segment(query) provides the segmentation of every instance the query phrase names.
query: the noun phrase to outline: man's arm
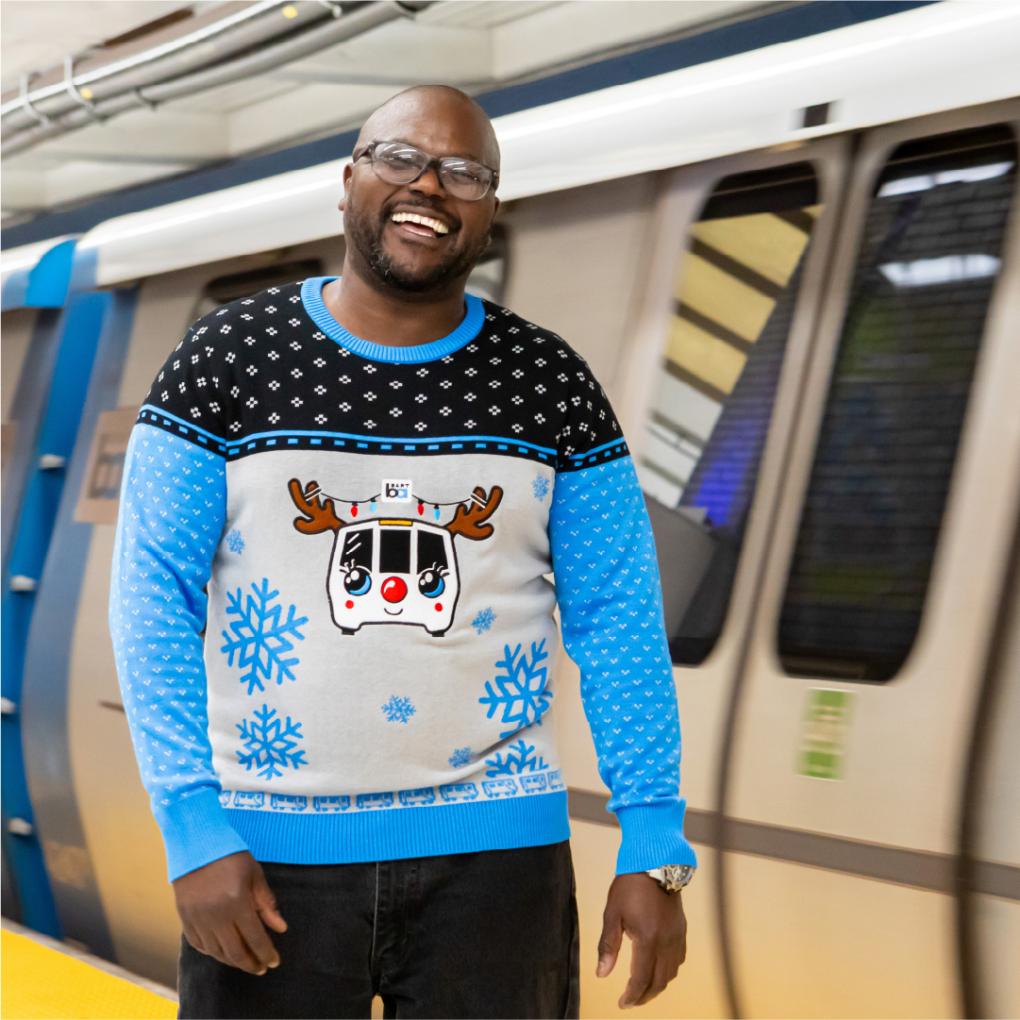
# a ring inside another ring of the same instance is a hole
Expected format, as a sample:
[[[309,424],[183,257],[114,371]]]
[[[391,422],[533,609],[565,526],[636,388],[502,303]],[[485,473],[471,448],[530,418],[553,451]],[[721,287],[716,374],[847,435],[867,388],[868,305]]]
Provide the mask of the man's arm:
[[[261,867],[230,824],[219,800],[220,784],[213,766],[208,727],[203,633],[207,618],[206,586],[225,523],[226,501],[225,426],[231,411],[232,377],[238,358],[228,342],[232,326],[222,309],[199,320],[169,356],[147,394],[126,451],[111,576],[109,622],[124,705],[144,785],[165,844],[168,871],[185,937],[195,949],[251,974],[264,974],[281,960],[264,926],[282,933],[287,928]]]
[[[620,1008],[650,1002],[675,977],[686,956],[686,922],[680,893],[668,894],[644,871],[666,864],[698,864],[695,852],[683,834],[685,802],[679,795],[681,739],[672,663],[665,630],[660,579],[654,539],[643,495],[621,428],[604,392],[583,359],[572,374],[566,420],[558,438],[557,470],[549,521],[550,541],[564,645],[581,672],[581,696],[597,753],[599,773],[611,793],[607,809],[617,814],[622,832],[615,877],[609,889],[598,947],[597,977],[612,973],[625,932],[633,943],[631,973],[619,1003]]]
[[[142,778],[164,840],[170,881],[225,855],[248,849],[229,823],[219,800],[220,785],[214,770],[207,728],[206,687],[202,632],[206,621],[207,598],[204,590],[225,520],[225,464],[222,456],[148,423],[140,422],[133,427],[125,457],[111,575],[109,623],[124,706]]]

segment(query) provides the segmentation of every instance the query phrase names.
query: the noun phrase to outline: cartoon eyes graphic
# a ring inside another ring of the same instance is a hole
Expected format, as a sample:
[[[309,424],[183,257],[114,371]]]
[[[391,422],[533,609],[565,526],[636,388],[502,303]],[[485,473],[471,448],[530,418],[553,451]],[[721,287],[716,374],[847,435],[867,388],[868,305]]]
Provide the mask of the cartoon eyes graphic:
[[[444,574],[437,570],[430,567],[425,570],[420,574],[418,582],[419,592],[424,596],[432,599],[437,598],[444,592],[445,588]]]
[[[372,584],[372,580],[370,572],[359,566],[352,566],[346,573],[344,579],[344,588],[349,594],[359,596],[367,594],[370,589]]]

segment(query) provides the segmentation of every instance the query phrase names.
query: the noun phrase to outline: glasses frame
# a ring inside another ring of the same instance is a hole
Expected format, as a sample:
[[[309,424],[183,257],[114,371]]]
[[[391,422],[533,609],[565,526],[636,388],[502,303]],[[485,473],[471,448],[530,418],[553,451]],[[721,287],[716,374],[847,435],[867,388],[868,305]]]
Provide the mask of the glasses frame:
[[[486,164],[459,156],[434,156],[409,143],[392,140],[373,140],[352,153],[352,165],[367,155],[377,175],[388,184],[398,183],[383,179],[376,168],[375,147],[384,144],[394,144],[401,145],[426,157],[427,161],[421,168],[417,175],[402,184],[413,184],[431,168],[435,167],[438,178],[444,189],[450,193],[452,197],[462,201],[479,201],[491,192],[495,192],[499,181],[499,172]],[[491,178],[485,190],[476,198],[463,198],[454,194],[444,179],[444,169],[450,162],[469,163],[483,168],[491,174]]]

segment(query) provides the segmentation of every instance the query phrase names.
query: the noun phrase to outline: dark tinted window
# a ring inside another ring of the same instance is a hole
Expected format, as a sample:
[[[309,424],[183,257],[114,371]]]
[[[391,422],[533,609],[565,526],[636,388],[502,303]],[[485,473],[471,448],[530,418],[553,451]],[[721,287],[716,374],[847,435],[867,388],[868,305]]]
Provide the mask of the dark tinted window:
[[[708,656],[722,628],[741,548],[809,239],[820,209],[814,170],[803,163],[722,179],[693,228],[678,275],[668,341],[638,471],[646,494],[660,560],[666,624],[674,663],[698,664]]]
[[[430,566],[437,569],[448,567],[443,537],[435,532],[418,529],[418,552],[417,569],[419,573]]]
[[[909,654],[918,628],[989,301],[997,276],[1016,168],[1016,144],[1005,128],[935,136],[897,148],[877,183],[866,222],[779,623],[779,652],[786,670],[792,674],[879,681],[893,677]]]
[[[352,563],[370,571],[372,566],[373,531],[368,529],[349,532],[345,537],[341,560],[345,564]]]
[[[411,535],[410,528],[402,528],[398,530],[381,530],[380,535],[380,559],[379,570],[383,573],[410,573],[411,566],[410,557],[410,545]]]

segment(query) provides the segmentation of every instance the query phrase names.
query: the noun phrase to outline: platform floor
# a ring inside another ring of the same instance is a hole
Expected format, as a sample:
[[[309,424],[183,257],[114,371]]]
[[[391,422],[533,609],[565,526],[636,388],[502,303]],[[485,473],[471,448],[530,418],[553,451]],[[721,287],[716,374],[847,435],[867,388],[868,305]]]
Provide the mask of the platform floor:
[[[0,990],[0,1014],[4,1020],[151,1020],[177,1017],[177,1003],[173,990],[140,980],[118,967],[5,919],[0,930],[0,964],[2,971]]]

